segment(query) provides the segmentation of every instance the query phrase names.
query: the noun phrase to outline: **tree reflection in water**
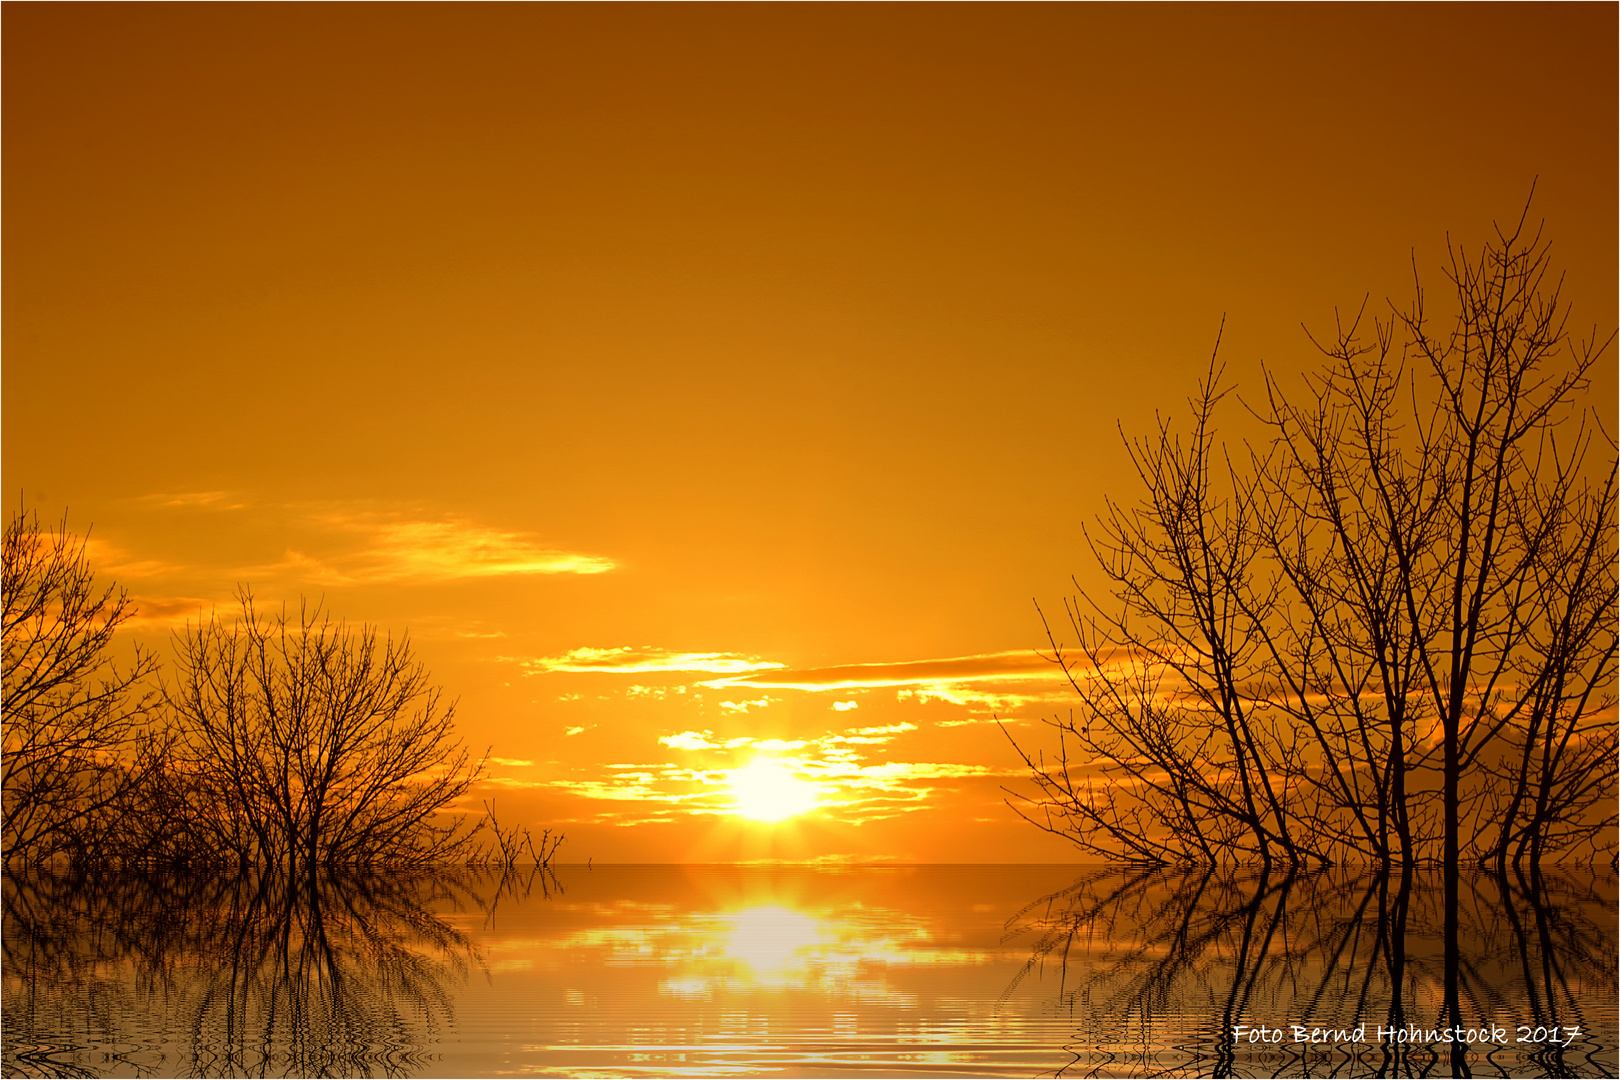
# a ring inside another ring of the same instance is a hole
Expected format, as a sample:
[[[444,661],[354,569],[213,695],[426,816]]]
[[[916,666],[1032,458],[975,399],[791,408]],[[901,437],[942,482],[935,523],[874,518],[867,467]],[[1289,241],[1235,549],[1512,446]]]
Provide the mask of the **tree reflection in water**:
[[[547,873],[522,870],[502,876],[485,871],[285,874],[226,877],[139,870],[70,871],[46,869],[6,877],[4,888],[4,1072],[9,1075],[96,1076],[109,1071],[200,1075],[393,1076],[420,1071],[424,1051],[451,1019],[453,994],[480,960],[467,937],[439,912],[488,911],[506,894],[556,887]]]
[[[1458,909],[1445,911],[1442,871],[1421,869],[1386,875],[1343,869],[1309,872],[1130,870],[1109,867],[1029,905],[1009,922],[1009,937],[1033,936],[1032,956],[1007,992],[1030,978],[1059,978],[1058,1006],[1078,1021],[1067,1075],[1486,1075],[1613,1076],[1616,1064],[1615,1014],[1591,1008],[1616,998],[1614,877],[1606,872],[1577,871],[1513,876],[1462,873]],[[1417,1044],[1378,1037],[1377,1029],[1442,1029],[1459,1023],[1471,1029],[1496,1024],[1507,1036],[1496,1045]],[[1363,1041],[1329,1035],[1321,1044],[1294,1042],[1292,1024],[1347,1032],[1365,1024]],[[1283,1029],[1279,1042],[1234,1040],[1237,1024]],[[1520,1027],[1559,1030],[1559,1038],[1519,1041]]]

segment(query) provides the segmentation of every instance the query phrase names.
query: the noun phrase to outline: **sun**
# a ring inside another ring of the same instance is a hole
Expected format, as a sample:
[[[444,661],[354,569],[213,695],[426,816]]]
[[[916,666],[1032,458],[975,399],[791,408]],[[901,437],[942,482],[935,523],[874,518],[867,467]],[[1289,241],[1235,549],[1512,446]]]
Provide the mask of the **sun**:
[[[801,779],[779,761],[761,757],[746,767],[732,772],[729,781],[735,801],[734,813],[758,821],[773,822],[814,810],[818,804],[818,787]]]

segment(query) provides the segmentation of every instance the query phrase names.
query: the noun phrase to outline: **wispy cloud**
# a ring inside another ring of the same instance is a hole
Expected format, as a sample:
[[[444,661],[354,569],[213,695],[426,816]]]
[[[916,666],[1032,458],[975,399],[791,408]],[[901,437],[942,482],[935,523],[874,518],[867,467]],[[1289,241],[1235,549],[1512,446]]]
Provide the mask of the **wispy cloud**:
[[[135,501],[155,511],[242,511],[256,536],[276,538],[284,553],[278,561],[230,567],[229,574],[236,580],[290,579],[326,586],[384,583],[430,582],[529,575],[595,575],[615,570],[617,562],[603,555],[578,552],[547,543],[530,533],[503,529],[454,514],[435,514],[387,507],[357,510],[330,504],[256,503],[236,491],[152,493]],[[123,577],[149,576],[194,568],[130,558],[99,541],[94,551],[98,567],[114,568]]]
[[[610,648],[579,647],[558,655],[528,658],[503,656],[497,659],[518,664],[525,674],[569,673],[710,675],[721,676],[690,683],[692,689],[739,690],[857,691],[886,688],[897,690],[901,699],[924,704],[935,701],[1007,712],[1063,695],[1069,676],[1059,664],[1029,649],[935,659],[797,669],[753,655],[729,652],[680,652],[651,646]],[[742,712],[772,703],[770,696],[737,696],[717,703],[726,712]],[[663,697],[688,687],[650,687],[634,684],[625,691],[628,695]],[[831,703],[838,712],[859,708],[859,701],[845,700]],[[1085,678],[1095,672],[1078,669],[1070,658],[1070,674]]]
[[[709,737],[714,733],[707,730],[701,733],[693,731],[689,731],[659,737],[658,742],[673,749],[688,750],[718,749],[722,744],[712,742]]]
[[[652,771],[620,772],[603,779],[580,780],[558,779],[547,782],[547,786],[559,788],[589,799],[656,804],[661,803],[678,805],[722,799],[726,795],[719,785],[722,781],[717,777],[708,789],[670,790],[667,781],[681,781],[690,786],[694,779],[690,771],[669,767]],[[655,809],[650,804],[638,808],[643,811]]]
[[[658,742],[675,749],[688,750],[726,750],[754,744],[755,740],[750,737],[740,737],[718,742],[712,741],[713,731],[706,729],[702,732],[688,731],[673,735],[659,737]],[[778,745],[785,745],[779,740],[767,740]],[[805,742],[796,745],[807,745]]]
[[[683,673],[739,674],[752,671],[780,668],[784,665],[737,653],[680,653],[658,648],[625,646],[616,648],[580,647],[559,656],[534,658],[500,658],[518,662],[526,674],[541,674],[555,672],[636,674],[653,673]]]
[[[185,565],[152,558],[139,558],[107,540],[93,536],[84,539],[84,551],[90,566],[98,575],[104,574],[121,581],[126,580],[169,576],[188,569]]]
[[[239,510],[247,508],[247,502],[234,493],[223,491],[209,491],[205,492],[173,493],[156,493],[142,496],[139,501],[154,506],[176,508],[188,508],[218,510]]]
[[[502,576],[605,573],[617,565],[611,558],[561,550],[544,544],[528,534],[497,529],[465,519],[413,520],[375,513],[349,514],[330,513],[317,516],[317,521],[336,531],[350,533],[359,540],[359,548],[318,559],[294,550],[275,568],[313,573],[316,577],[341,583],[430,582]]]
[[[1039,688],[1024,687],[1024,689],[1038,689],[1045,692],[1014,692],[1006,688],[990,688],[954,683],[921,686],[897,691],[897,698],[903,701],[912,700],[924,704],[935,700],[958,706],[978,706],[994,710],[1008,710],[1051,698],[1054,692],[1063,693],[1067,691],[1067,683],[1047,679]]]
[[[851,735],[867,737],[896,734],[916,730],[916,725],[904,722],[880,726],[875,726],[853,729]]]
[[[138,595],[131,597],[131,606],[136,613],[122,624],[125,629],[174,629],[182,627],[188,622],[199,622],[205,620],[218,604],[214,601],[191,597],[150,597]]]
[[[741,702],[725,701],[719,702],[719,707],[724,710],[739,713],[748,713],[751,708],[763,708],[768,706],[776,700],[765,696],[760,698]]]
[[[1051,661],[1033,651],[1018,650],[996,653],[892,663],[873,663],[802,669],[787,669],[781,665],[767,674],[749,673],[704,684],[718,688],[745,687],[763,689],[793,689],[817,691],[886,687],[938,686],[993,681],[1059,681],[1065,679],[1061,669]]]
[[[850,746],[876,746],[886,744],[897,736],[918,729],[914,724],[902,722],[888,725],[846,729],[841,732],[830,732],[814,738],[788,739],[773,738],[763,739],[747,736],[716,740],[712,730],[688,731],[659,737],[658,742],[673,749],[688,751],[719,751],[746,750],[750,752],[783,753],[814,749],[826,754],[839,755],[847,753],[844,748]]]
[[[666,699],[672,694],[678,697],[687,693],[689,688],[685,685],[667,686],[652,686],[633,684],[623,690],[626,697],[649,697],[661,700]]]

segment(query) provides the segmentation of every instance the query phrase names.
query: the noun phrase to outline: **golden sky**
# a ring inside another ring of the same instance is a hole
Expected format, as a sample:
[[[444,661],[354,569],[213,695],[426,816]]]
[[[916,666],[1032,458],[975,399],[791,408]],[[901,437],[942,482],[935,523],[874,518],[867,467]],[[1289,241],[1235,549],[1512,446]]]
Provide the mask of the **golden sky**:
[[[4,10],[3,483],[13,499],[92,531],[95,565],[139,598],[138,634],[153,642],[248,583],[263,603],[319,596],[336,615],[408,632],[490,764],[501,819],[566,830],[565,859],[716,862],[760,858],[1055,862],[1071,854],[1001,805],[1017,761],[992,717],[1021,734],[1066,705],[1032,598],[1050,610],[1094,576],[1080,531],[1108,495],[1136,497],[1120,438],[1183,406],[1226,319],[1221,352],[1239,389],[1316,362],[1300,324],[1331,327],[1334,309],[1409,298],[1413,268],[1438,292],[1447,236],[1474,249],[1534,191],[1579,329],[1616,324],[1617,8],[1613,5],[1172,6],[1014,5],[9,5]],[[763,824],[733,812],[748,784],[819,807]],[[1613,361],[1592,390],[1613,417]]]

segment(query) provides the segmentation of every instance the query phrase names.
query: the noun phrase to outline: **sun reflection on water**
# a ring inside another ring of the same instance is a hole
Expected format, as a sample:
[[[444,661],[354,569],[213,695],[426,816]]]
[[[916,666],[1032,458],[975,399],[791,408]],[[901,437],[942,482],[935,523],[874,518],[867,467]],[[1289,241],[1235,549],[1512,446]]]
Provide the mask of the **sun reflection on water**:
[[[639,937],[640,960],[660,963],[668,972],[657,985],[661,994],[694,1001],[764,992],[805,992],[858,1005],[910,1009],[918,1002],[914,987],[895,983],[896,973],[934,965],[966,969],[992,961],[991,953],[937,941],[926,926],[910,923],[901,913],[866,910],[808,912],[776,901],[728,911],[694,914],[685,920],[677,938],[643,930]]]
[[[823,942],[826,936],[819,920],[802,912],[774,905],[744,909],[727,917],[734,923],[725,943],[726,954],[746,965],[762,983],[785,982],[786,973],[799,954]]]
[[[504,970],[462,1036],[501,1046],[511,1026],[539,1034],[501,1067],[516,1075],[798,1075],[938,1072],[1026,1076],[1052,1070],[1069,1019],[1047,1015],[1028,992],[1008,998],[1002,993],[1028,958],[1027,944],[1005,942],[1006,918],[1038,890],[1009,869],[987,875],[976,868],[654,868],[598,869],[569,879],[570,890],[520,926],[516,917],[480,943],[490,966],[524,953],[536,959],[530,971]],[[1061,885],[1073,880],[1070,873],[1048,868],[1035,876]]]

